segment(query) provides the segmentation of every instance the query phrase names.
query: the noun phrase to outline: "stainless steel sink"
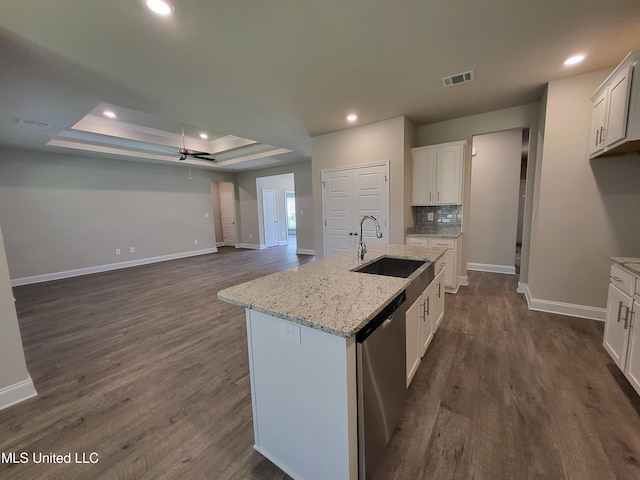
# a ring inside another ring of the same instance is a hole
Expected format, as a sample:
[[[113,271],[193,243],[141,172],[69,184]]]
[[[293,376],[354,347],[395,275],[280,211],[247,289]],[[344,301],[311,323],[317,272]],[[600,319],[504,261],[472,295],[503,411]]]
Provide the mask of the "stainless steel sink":
[[[423,261],[390,257],[383,257],[373,262],[352,270],[356,272],[395,277],[407,278],[427,262]]]

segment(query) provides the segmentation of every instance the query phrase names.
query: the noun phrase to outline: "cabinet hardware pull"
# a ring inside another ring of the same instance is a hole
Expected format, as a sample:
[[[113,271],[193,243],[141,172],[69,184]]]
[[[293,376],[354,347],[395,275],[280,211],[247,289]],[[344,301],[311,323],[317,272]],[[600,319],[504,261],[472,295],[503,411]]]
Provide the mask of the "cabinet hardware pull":
[[[440,195],[438,194],[441,192],[437,191],[437,201],[441,200],[440,199]]]
[[[431,314],[429,313],[430,309],[430,297],[427,297],[426,299],[425,316]]]
[[[622,280],[622,279],[616,276],[613,276],[612,279],[617,282],[621,282]]]
[[[422,312],[420,318],[423,321],[425,321],[425,305],[423,300],[422,308]]]
[[[595,132],[595,146],[598,146],[599,144],[599,130],[598,128]]]
[[[627,329],[629,325],[629,315],[630,311],[629,307],[625,305],[626,313],[625,312],[624,323],[624,329]]]
[[[620,322],[621,318],[621,312],[623,304],[623,302],[621,301],[619,301],[619,306],[617,316],[617,322]]]
[[[438,282],[438,298],[441,298],[441,282]]]

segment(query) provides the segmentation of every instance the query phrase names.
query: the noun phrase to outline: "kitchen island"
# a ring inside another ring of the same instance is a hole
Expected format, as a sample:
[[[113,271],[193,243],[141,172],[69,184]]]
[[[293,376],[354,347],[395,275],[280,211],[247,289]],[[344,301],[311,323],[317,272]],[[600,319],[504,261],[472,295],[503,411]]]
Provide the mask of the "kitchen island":
[[[247,308],[246,315],[254,426],[255,448],[295,479],[358,479],[358,468],[356,352],[356,334],[411,285],[411,279],[362,273],[352,270],[386,256],[391,257],[434,262],[444,255],[446,248],[400,245],[370,247],[365,262],[359,261],[355,253],[333,256],[223,290],[218,293],[218,299]]]

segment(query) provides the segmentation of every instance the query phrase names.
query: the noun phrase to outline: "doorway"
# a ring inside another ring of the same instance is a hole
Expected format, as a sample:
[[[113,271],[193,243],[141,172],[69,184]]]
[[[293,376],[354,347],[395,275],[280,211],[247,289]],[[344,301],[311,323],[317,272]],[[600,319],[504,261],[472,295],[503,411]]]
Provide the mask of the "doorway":
[[[522,145],[520,171],[519,197],[517,226],[516,243],[515,264],[516,274],[520,274],[521,261],[522,255],[523,231],[525,211],[526,187],[529,150],[529,143],[530,129],[525,127],[522,131]]]
[[[282,245],[288,245],[295,250],[296,246],[295,197],[295,178],[293,173],[256,178],[257,215],[260,243],[259,248],[267,248]]]
[[[519,204],[521,199],[520,188],[523,148],[523,128],[502,131],[473,136],[469,212],[468,270],[473,270],[509,274],[516,274],[516,248],[518,241],[518,220]]]

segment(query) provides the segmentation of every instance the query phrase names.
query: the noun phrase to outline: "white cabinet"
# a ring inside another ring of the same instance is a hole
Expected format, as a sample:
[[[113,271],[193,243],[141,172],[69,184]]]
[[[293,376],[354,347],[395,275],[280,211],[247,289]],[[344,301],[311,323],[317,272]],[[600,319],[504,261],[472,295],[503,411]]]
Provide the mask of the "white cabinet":
[[[420,363],[421,355],[421,346],[423,305],[422,294],[406,312],[406,362],[407,388],[415,374]]]
[[[606,320],[603,342],[604,347],[638,393],[640,394],[640,327],[637,323],[637,318],[640,313],[640,281],[637,276],[617,265],[612,265],[611,269]]]
[[[443,257],[436,263],[436,272],[438,272],[438,264],[442,267],[430,284],[415,301],[406,313],[406,385],[409,386],[420,364],[422,358],[425,354],[444,315],[444,279],[445,269],[442,261]]]
[[[606,154],[618,154],[640,150],[640,89],[638,75],[638,60],[640,60],[640,50],[629,54],[623,61],[607,78],[594,94],[591,99],[593,106],[589,150],[590,157]]]
[[[448,249],[441,261],[445,268],[445,290],[449,293],[457,293],[460,285],[458,272],[460,267],[461,259],[461,241],[460,237],[456,238],[452,238],[436,236],[420,235],[422,236],[407,236],[404,242],[408,245],[419,245],[431,247],[445,247]],[[436,273],[439,271],[436,268]]]
[[[433,330],[434,335],[444,316],[445,290],[445,275],[446,269],[442,269],[436,276],[433,283],[434,288],[432,293],[433,297],[431,308],[432,308]]]
[[[461,141],[416,148],[412,149],[412,205],[416,206],[435,205],[462,205],[464,164],[466,141]]]

